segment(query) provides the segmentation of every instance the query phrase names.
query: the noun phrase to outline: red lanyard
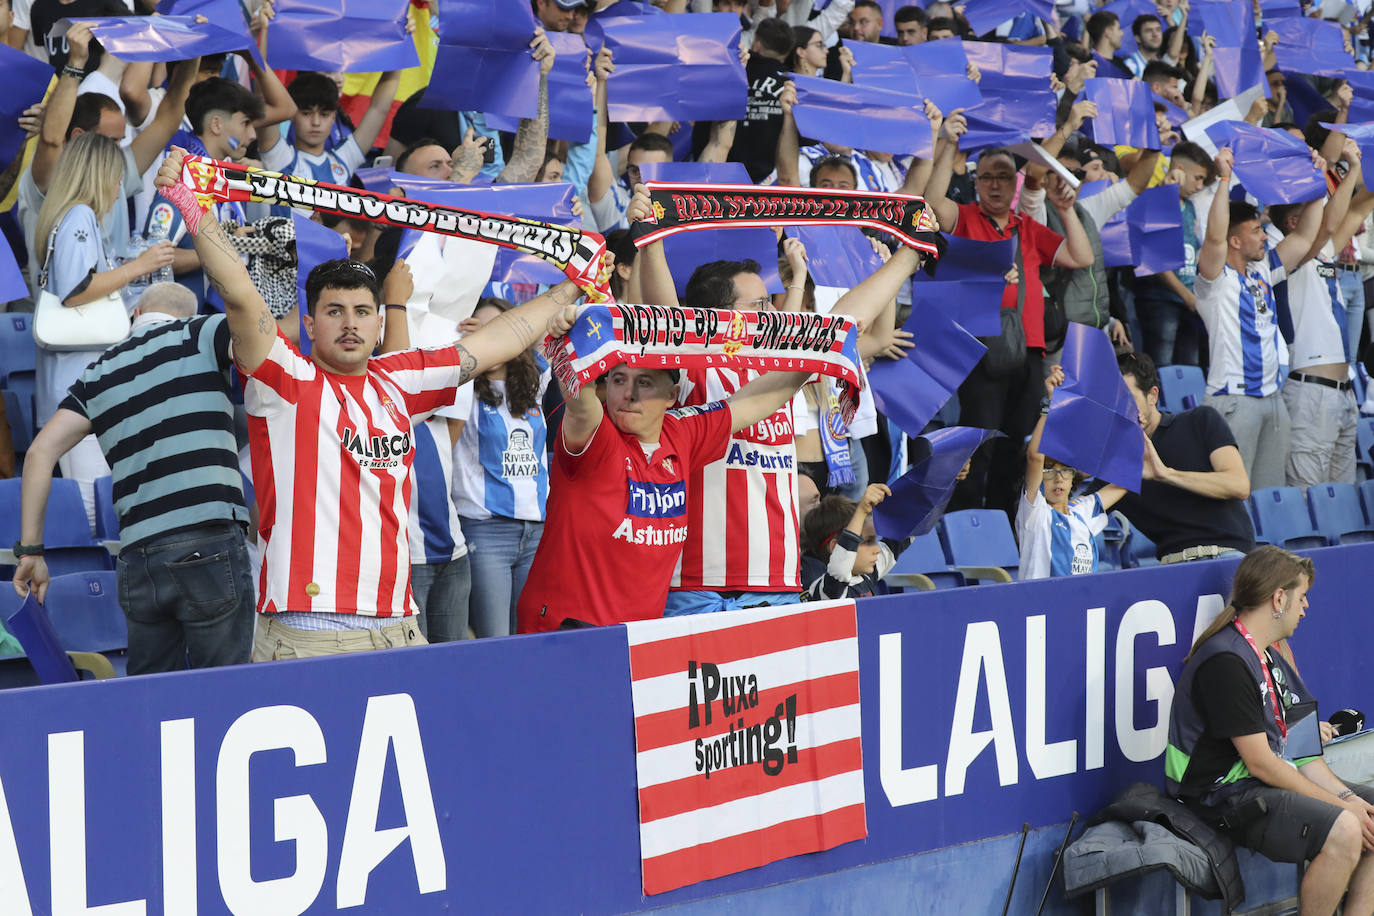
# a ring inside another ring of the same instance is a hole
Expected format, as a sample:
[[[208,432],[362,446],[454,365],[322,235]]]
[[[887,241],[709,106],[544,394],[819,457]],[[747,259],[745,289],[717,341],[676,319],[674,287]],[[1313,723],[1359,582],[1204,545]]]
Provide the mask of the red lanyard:
[[[1259,648],[1251,634],[1238,618],[1233,621],[1236,629],[1246,640],[1258,656],[1268,689],[1273,707],[1274,716],[1281,735],[1286,739],[1287,727],[1281,709],[1280,703],[1265,655]]]

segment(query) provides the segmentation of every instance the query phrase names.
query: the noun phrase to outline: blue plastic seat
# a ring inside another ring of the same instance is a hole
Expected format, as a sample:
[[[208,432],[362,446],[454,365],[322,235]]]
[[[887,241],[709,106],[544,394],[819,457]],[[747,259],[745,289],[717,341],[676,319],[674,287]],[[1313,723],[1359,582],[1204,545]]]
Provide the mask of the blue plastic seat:
[[[1132,526],[1127,533],[1123,549],[1123,567],[1129,569],[1159,565],[1156,544],[1137,528]]]
[[[3,386],[4,390],[13,392],[17,397],[23,421],[26,426],[30,442],[37,432],[34,397],[36,386],[34,371],[15,371],[9,373]],[[10,418],[12,425],[16,422],[14,418]]]
[[[99,539],[117,541],[120,536],[120,527],[118,517],[113,506],[112,487],[112,477],[107,475],[96,479],[94,485],[96,516],[96,534]]]
[[[1366,521],[1374,525],[1374,479],[1366,480],[1357,485]]]
[[[937,532],[933,530],[923,535],[917,536],[898,558],[895,566],[883,580],[891,585],[902,588],[915,588],[924,590],[957,587],[967,584],[964,576],[949,565]]]
[[[1257,532],[1263,535],[1267,542],[1293,550],[1326,546],[1328,542],[1326,537],[1319,533],[1314,526],[1302,491],[1296,487],[1270,487],[1251,492],[1251,501]]]
[[[941,539],[952,565],[968,579],[1013,582],[1019,566],[1019,553],[1007,515],[999,509],[970,509],[946,514],[940,524]]]
[[[1374,529],[1365,518],[1359,493],[1353,484],[1337,483],[1327,483],[1307,488],[1307,496],[1311,517],[1318,532],[1326,537],[1328,544],[1356,543],[1374,540]]]
[[[7,423],[9,424],[12,446],[17,454],[26,452],[32,444],[33,436],[31,416],[31,411],[26,411],[20,400],[20,395],[15,392],[7,390],[0,392],[3,396]]]
[[[50,547],[95,547],[79,486],[75,480],[55,478],[52,482],[44,524],[44,544]],[[9,545],[20,539],[21,479],[5,479],[0,481],[0,544]]]
[[[127,620],[117,600],[116,573],[108,571],[99,571],[53,576],[45,597],[44,607],[64,650],[105,654],[120,675],[125,671],[128,641]]]
[[[1180,412],[1201,404],[1205,391],[1205,379],[1201,369],[1196,366],[1180,365],[1158,367],[1161,388],[1160,397],[1160,408],[1172,412]]]
[[[32,316],[21,313],[6,313],[0,316],[0,387],[8,387],[3,384],[11,373],[20,372],[34,372],[36,368],[36,348],[31,327]]]
[[[1360,416],[1357,422],[1357,451],[1356,455],[1357,463],[1365,469],[1367,478],[1374,478],[1374,417]]]

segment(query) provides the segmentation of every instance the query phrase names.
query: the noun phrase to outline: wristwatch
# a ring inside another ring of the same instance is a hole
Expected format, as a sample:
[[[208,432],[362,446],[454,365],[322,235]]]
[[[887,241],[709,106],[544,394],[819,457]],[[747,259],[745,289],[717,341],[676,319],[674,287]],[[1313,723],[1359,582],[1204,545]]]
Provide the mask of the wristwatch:
[[[23,544],[22,542],[16,541],[12,549],[12,553],[16,559],[26,556],[41,556],[45,553],[43,544]]]

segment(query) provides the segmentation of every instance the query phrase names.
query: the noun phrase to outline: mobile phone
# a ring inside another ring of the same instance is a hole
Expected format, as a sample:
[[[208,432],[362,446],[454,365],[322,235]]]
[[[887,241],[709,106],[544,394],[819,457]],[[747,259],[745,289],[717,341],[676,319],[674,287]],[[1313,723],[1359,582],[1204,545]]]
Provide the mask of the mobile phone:
[[[388,155],[378,155],[374,161],[373,166],[376,168],[392,168],[394,160],[392,156]]]
[[[495,147],[492,138],[488,137],[482,137],[477,140],[482,145],[483,151],[483,162],[488,165],[494,163],[495,159]]]

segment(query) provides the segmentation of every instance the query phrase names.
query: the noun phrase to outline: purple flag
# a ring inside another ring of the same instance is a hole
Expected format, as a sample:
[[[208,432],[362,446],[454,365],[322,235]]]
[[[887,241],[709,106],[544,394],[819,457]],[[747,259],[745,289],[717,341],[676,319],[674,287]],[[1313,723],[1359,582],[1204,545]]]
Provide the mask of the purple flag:
[[[1278,68],[1284,71],[1331,76],[1344,76],[1344,70],[1354,68],[1353,56],[1345,48],[1344,31],[1338,23],[1298,16],[1290,18],[1281,18],[1265,22],[1266,30],[1274,30],[1280,38],[1274,50]]]
[[[935,304],[917,300],[903,329],[914,335],[914,348],[901,360],[878,359],[873,363],[868,375],[876,405],[880,411],[910,436],[920,436],[926,425],[958,388],[986,351],[986,347]]]
[[[1049,48],[1020,46],[988,42],[963,42],[967,59],[979,69],[981,78],[978,86],[984,100],[971,114],[1022,130],[1032,136],[1047,137],[1055,132],[1057,99],[1049,84],[1053,66],[1053,53]]]
[[[967,331],[976,336],[995,336],[1001,333],[1000,309],[1006,284],[1004,276],[1015,262],[1014,239],[995,241],[979,241],[947,236],[948,247],[941,257],[936,279],[916,278],[912,280],[913,301],[918,300],[935,305]]]
[[[931,126],[924,114],[922,101],[914,95],[883,90],[797,74],[793,76],[797,91],[797,103],[793,110],[798,130],[803,136],[864,150],[929,157],[932,150]]]
[[[1256,85],[1264,85],[1267,98],[1268,90],[1258,45],[1252,4],[1245,2],[1200,2],[1193,7],[1187,23],[1188,34],[1199,37],[1205,31],[1217,39],[1214,54],[1216,80],[1220,98],[1233,97]]]
[[[1182,268],[1186,262],[1180,203],[1176,187],[1171,184],[1147,189],[1117,215],[1123,215],[1128,227],[1136,276],[1144,276]]]
[[[1144,82],[1132,80],[1093,78],[1084,81],[1084,98],[1098,106],[1098,116],[1086,123],[1095,142],[1105,145],[1122,145],[1145,149],[1157,150],[1161,145],[1154,112],[1152,92]]]
[[[348,244],[343,236],[313,220],[299,211],[292,211],[292,218],[294,227],[298,260],[297,273],[298,306],[301,323],[299,352],[308,357],[311,351],[311,343],[305,331],[304,320],[307,313],[305,286],[309,272],[316,266],[327,261],[348,256]]]
[[[1003,436],[1000,431],[966,427],[950,427],[937,430],[911,440],[911,468],[891,485],[891,495],[876,507],[873,513],[875,528],[880,537],[896,540],[925,534],[932,530],[942,515],[954,490],[958,475],[977,448],[987,439]]]
[[[533,117],[537,114],[539,64],[531,57],[529,46],[536,24],[532,11],[527,4],[495,0],[439,0],[439,39],[433,72],[420,105],[426,108],[458,111],[475,110],[518,118]]]
[[[17,119],[25,109],[42,101],[48,85],[53,76],[53,69],[46,60],[39,61],[20,51],[0,44],[0,71],[5,74],[6,90],[0,97],[0,168],[7,167],[16,156],[25,139],[25,132],[17,125]]]
[[[275,16],[268,27],[269,60],[274,68],[334,72],[370,72],[398,70],[418,66],[419,60],[412,37],[405,30],[409,5],[405,0],[277,0]]]
[[[1087,474],[1103,479],[1138,493],[1143,466],[1144,434],[1139,422],[1136,404],[1119,371],[1114,349],[1105,332],[1090,326],[1071,322],[1066,336],[1062,363],[1066,380],[1054,393],[1040,444],[1042,453]]]
[[[760,275],[769,294],[784,291],[777,267],[778,251],[777,240],[772,230],[765,228],[719,228],[710,230],[680,233],[664,239],[665,255],[674,278],[677,293],[681,297],[693,271],[700,265],[714,261],[752,259],[760,263]],[[640,165],[641,176],[646,181],[724,184],[750,184],[747,173],[742,163],[665,162]]]
[[[1028,13],[1037,18],[1048,20],[1054,20],[1054,0],[968,0],[964,5],[964,15],[975,34],[982,35],[995,29],[1004,22],[1015,18],[1023,13]]]
[[[549,104],[549,138],[583,144],[590,138],[595,115],[592,91],[586,82],[588,50],[581,36],[574,33],[548,32],[547,36],[554,48],[557,55],[548,80]],[[514,133],[519,128],[518,119],[497,113],[486,112],[486,120],[489,127]]]
[[[1207,126],[1207,135],[1218,147],[1230,145],[1234,154],[1234,171],[1249,192],[1264,204],[1305,202],[1321,197],[1328,192],[1325,177],[1312,162],[1312,152],[1305,142],[1282,131],[1257,127],[1244,122],[1224,121]]]
[[[805,247],[808,258],[807,266],[809,274],[817,285],[837,288],[850,289],[865,280],[881,266],[882,261],[861,229],[850,226],[790,226],[784,230],[788,236],[800,239]]]
[[[930,99],[944,112],[975,107],[984,100],[978,86],[966,76],[968,61],[961,41],[951,38],[904,47],[862,42],[847,43],[855,58],[854,78],[860,85],[913,95],[922,100]]]
[[[196,23],[192,15],[99,17],[63,20],[54,26],[55,30],[65,32],[63,25],[78,22],[86,23],[103,48],[123,60],[141,62],[183,60],[203,55],[240,50],[254,46],[246,28],[240,28],[241,17],[227,28],[211,22]]]
[[[997,146],[1013,146],[1030,140],[1032,135],[1024,128],[1003,123],[983,115],[981,109],[977,112],[967,112],[965,116],[969,129],[959,140],[960,149],[967,153],[971,153]]]
[[[738,15],[726,13],[628,17],[602,21],[605,44],[612,49],[616,69],[607,82],[609,118],[614,121],[710,121],[743,119],[746,109],[748,85],[744,66],[737,55],[741,29]]]
[[[157,13],[164,15],[193,16],[199,14],[205,16],[212,23],[224,29],[242,34],[246,43],[240,46],[248,49],[251,56],[259,65],[265,68],[266,64],[250,31],[249,21],[239,0],[160,0],[156,8]]]

